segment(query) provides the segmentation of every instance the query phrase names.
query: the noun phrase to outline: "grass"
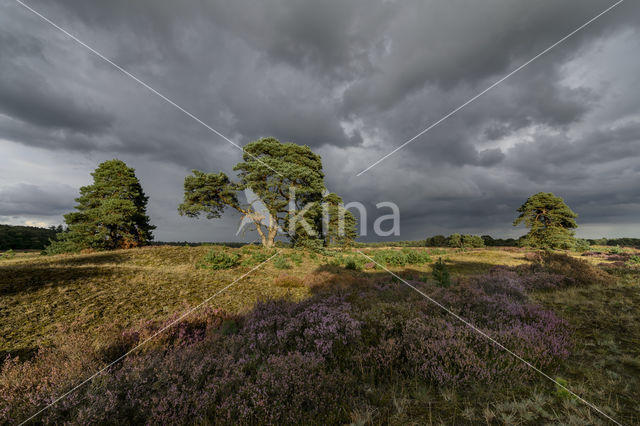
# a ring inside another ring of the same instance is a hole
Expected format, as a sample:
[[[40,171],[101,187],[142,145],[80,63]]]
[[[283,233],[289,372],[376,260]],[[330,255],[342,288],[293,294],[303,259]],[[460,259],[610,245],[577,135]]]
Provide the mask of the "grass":
[[[180,247],[158,246],[120,251],[43,257],[36,253],[19,253],[0,261],[0,356],[18,356],[24,360],[31,358],[38,349],[53,346],[64,340],[69,330],[82,330],[85,336],[99,338],[110,330],[131,328],[150,321],[162,321],[199,303],[267,259],[275,252],[255,247],[233,249],[221,247]],[[632,264],[624,267],[606,259],[573,255],[608,270],[613,278],[608,284],[584,285],[534,293],[533,299],[566,320],[572,329],[573,345],[569,358],[549,374],[626,425],[640,423],[640,314],[640,270]],[[544,379],[513,383],[489,388],[485,386],[439,387],[419,380],[405,381],[390,375],[390,381],[365,383],[358,406],[351,409],[350,415],[352,423],[429,424],[529,424],[552,423],[575,424],[606,424],[600,416]],[[385,272],[374,267],[355,250],[328,250],[323,253],[279,248],[278,255],[211,301],[210,305],[232,315],[249,313],[258,300],[286,298],[299,302],[324,291],[341,294],[348,288],[373,288],[381,284],[402,286]],[[419,259],[431,258],[430,262],[387,266],[399,275],[429,288],[433,286],[432,271],[435,260],[442,258],[455,284],[467,276],[482,274],[499,265],[514,267],[531,264],[530,250],[493,248],[469,250],[413,248]],[[361,251],[372,258],[396,258],[391,252],[404,253],[401,248],[366,248]],[[223,321],[222,334],[235,335],[238,326],[233,319]],[[197,267],[207,260],[226,265],[221,269]],[[419,297],[408,292],[411,303],[425,303]],[[397,300],[391,299],[380,304],[392,306]]]

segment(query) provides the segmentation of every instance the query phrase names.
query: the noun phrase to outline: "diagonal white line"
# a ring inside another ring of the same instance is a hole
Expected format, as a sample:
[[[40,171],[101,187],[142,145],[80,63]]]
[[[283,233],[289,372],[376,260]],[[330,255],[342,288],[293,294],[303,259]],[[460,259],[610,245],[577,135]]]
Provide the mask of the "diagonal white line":
[[[582,25],[526,62],[473,97],[447,114],[443,117],[426,128],[399,146],[389,153],[367,167],[355,176],[360,176],[403,148],[418,138],[443,122],[485,94],[518,72],[568,39],[610,11],[626,0],[620,0],[615,3]]]
[[[390,274],[443,310],[473,330],[489,340],[494,344],[528,366],[535,371],[554,383],[574,396],[582,402],[616,424],[622,426],[620,423],[605,413],[600,409],[563,385],[524,359],[520,356],[503,345],[483,331],[478,328],[443,305],[428,295],[379,263],[372,258],[361,251],[357,250],[361,255],[373,262]]]
[[[206,304],[212,299],[226,290],[245,277],[261,267],[280,253],[276,251],[276,253],[238,278],[209,297],[193,308],[192,308],[182,315],[159,330],[139,344],[122,355],[68,391],[59,396],[45,407],[41,409],[19,424],[21,426],[32,420],[40,414],[54,405],[58,402],[77,390],[111,367],[125,358],[169,328],[180,322],[185,318]]]
[[[106,62],[127,76],[189,117],[240,150],[246,153],[251,157],[282,177],[283,175],[261,160],[246,151],[242,147],[196,116],[172,100],[149,85],[90,46],[31,7],[20,0],[14,0],[21,6],[30,11],[49,24]]]

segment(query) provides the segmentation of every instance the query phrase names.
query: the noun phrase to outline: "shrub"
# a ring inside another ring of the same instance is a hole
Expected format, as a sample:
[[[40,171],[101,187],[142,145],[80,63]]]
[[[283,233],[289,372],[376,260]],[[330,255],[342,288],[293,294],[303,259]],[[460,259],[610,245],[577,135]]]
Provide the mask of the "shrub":
[[[588,241],[584,239],[576,239],[575,243],[574,248],[576,252],[584,252],[589,251],[591,247]]]
[[[299,253],[293,253],[289,255],[289,258],[298,266],[302,264],[303,260],[302,255]]]
[[[379,250],[374,252],[373,259],[378,263],[382,265],[390,267],[395,266],[405,266],[408,262],[407,256],[404,252],[395,250]]]
[[[251,266],[260,264],[264,262],[274,255],[276,252],[271,252],[265,251],[259,250],[261,251],[254,251],[249,258],[245,259],[242,263],[242,265],[247,266]]]
[[[280,255],[276,256],[273,262],[274,267],[278,269],[290,269],[293,267],[288,263],[286,258]]]
[[[0,255],[0,260],[4,259],[6,260],[11,259],[15,257],[15,253],[11,248]]]
[[[432,260],[426,251],[418,250],[406,249],[402,249],[406,259],[407,264],[416,264],[418,265],[426,263],[430,263]]]
[[[240,255],[236,253],[229,254],[225,252],[212,249],[202,260],[198,265],[198,267],[206,269],[216,270],[229,269],[239,265],[240,263]]]
[[[484,241],[480,236],[468,235],[462,235],[461,242],[461,246],[467,248],[481,248],[485,246]]]
[[[616,246],[608,248],[607,251],[610,254],[621,254],[623,253],[623,249],[618,245],[616,245]]]
[[[454,248],[460,248],[463,246],[462,243],[462,236],[456,233],[451,235],[448,239],[448,246]]]
[[[448,287],[451,283],[450,274],[446,265],[440,257],[439,259],[434,265],[432,271],[432,276],[440,286],[444,287]]]
[[[632,255],[628,260],[628,263],[631,265],[640,265],[640,256],[636,255]]]

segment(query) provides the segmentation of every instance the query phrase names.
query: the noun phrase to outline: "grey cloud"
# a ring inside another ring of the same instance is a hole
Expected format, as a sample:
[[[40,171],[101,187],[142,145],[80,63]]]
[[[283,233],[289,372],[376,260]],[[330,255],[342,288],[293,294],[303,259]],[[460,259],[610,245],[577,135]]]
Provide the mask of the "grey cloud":
[[[54,184],[38,186],[30,184],[15,184],[13,185],[0,187],[0,216],[18,216],[25,215],[29,216],[33,215],[42,216],[55,216],[68,211],[69,206],[77,195],[77,190],[67,185],[58,185]]]
[[[79,0],[35,1],[32,5],[230,138],[243,144],[265,135],[309,145],[323,154],[329,187],[343,194],[345,201],[358,200],[370,206],[385,199],[399,203],[403,216],[403,238],[413,238],[437,231],[520,233],[509,226],[516,208],[533,192],[548,190],[564,195],[586,224],[609,220],[637,224],[637,191],[640,113],[636,93],[640,63],[619,35],[624,33],[637,52],[640,5],[628,1],[375,168],[363,179],[353,175],[613,3],[603,0],[534,2],[497,0],[487,2],[449,1],[352,1],[306,2],[271,0],[262,2],[136,1],[88,2]],[[150,215],[159,223],[157,238],[234,238],[231,216],[219,222],[189,221],[174,213],[181,194],[182,177],[192,168],[229,171],[240,158],[239,151],[16,5],[3,5],[0,16],[0,137],[31,147],[67,152],[70,162],[82,155],[98,159],[121,157],[136,165],[152,199]],[[30,206],[26,201],[11,212],[60,211],[61,206]],[[609,51],[607,64],[592,52],[599,49]],[[591,71],[616,69],[616,74],[590,75]],[[598,206],[601,202],[611,205],[617,217]],[[74,206],[67,195],[66,211]],[[35,176],[30,184],[40,187]]]

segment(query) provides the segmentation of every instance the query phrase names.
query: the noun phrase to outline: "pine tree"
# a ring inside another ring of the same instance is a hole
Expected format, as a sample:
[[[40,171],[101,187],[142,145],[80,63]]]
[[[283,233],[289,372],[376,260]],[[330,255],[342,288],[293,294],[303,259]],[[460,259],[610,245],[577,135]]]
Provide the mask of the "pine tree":
[[[517,210],[520,214],[515,220],[513,224],[515,226],[524,223],[530,230],[526,237],[525,244],[535,247],[546,248],[572,248],[575,244],[575,240],[573,231],[577,226],[575,219],[578,216],[567,206],[562,198],[558,197],[551,193],[543,193],[541,192],[532,196]]]
[[[205,214],[207,218],[220,218],[225,208],[231,208],[252,220],[265,248],[273,246],[278,233],[282,229],[296,245],[311,246],[323,243],[322,226],[322,212],[323,194],[326,190],[324,183],[321,158],[307,146],[302,146],[292,143],[283,143],[273,138],[264,138],[247,144],[244,148],[243,161],[235,166],[234,170],[238,172],[238,181],[231,181],[225,173],[206,173],[194,170],[192,176],[186,176],[184,184],[184,202],[178,207],[179,214],[197,218],[201,214]],[[241,204],[236,193],[249,189],[265,204],[268,214],[256,214],[251,205]]]
[[[88,248],[103,250],[134,247],[147,244],[152,238],[152,231],[156,227],[150,224],[146,211],[148,200],[133,169],[128,167],[123,161],[115,159],[104,162],[92,173],[93,184],[80,188],[80,197],[76,198],[76,211],[64,216],[69,231],[58,234],[58,241],[54,241],[47,250],[50,253],[77,251]]]
[[[352,213],[344,208],[343,201],[341,197],[334,193],[330,193],[324,197],[323,202],[326,218],[326,223],[324,236],[326,245],[348,246],[352,244],[357,235],[355,218]]]

